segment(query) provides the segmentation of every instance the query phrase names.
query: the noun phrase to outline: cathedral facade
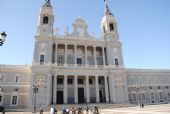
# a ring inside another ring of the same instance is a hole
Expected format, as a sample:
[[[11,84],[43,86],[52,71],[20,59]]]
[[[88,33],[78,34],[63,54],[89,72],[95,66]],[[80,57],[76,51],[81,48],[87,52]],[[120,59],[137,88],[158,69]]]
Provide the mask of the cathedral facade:
[[[37,32],[35,36],[35,41],[33,61],[32,66],[23,66],[1,65],[0,70],[0,105],[10,109],[31,109],[34,105],[38,107],[45,107],[50,105],[65,104],[94,103],[113,103],[117,104],[132,103],[136,104],[143,103],[151,104],[160,103],[168,103],[170,100],[170,70],[152,69],[131,69],[125,68],[123,59],[121,42],[120,41],[118,32],[116,19],[109,9],[107,4],[105,1],[105,12],[101,21],[102,33],[102,38],[98,39],[88,33],[88,26],[83,18],[78,17],[73,24],[73,33],[68,33],[67,29],[63,36],[53,33],[54,13],[50,0],[47,0],[40,10],[38,26],[37,27]]]

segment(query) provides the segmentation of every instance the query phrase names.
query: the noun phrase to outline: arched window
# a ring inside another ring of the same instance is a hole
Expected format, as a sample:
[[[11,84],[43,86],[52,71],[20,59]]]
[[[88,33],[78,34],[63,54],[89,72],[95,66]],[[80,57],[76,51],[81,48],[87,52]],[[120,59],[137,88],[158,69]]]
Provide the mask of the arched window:
[[[118,58],[115,58],[115,65],[118,66],[119,64]]]
[[[103,31],[105,34],[106,31],[105,26],[103,26]]]
[[[115,24],[111,23],[109,25],[111,31],[114,30],[114,25]]]
[[[43,24],[48,24],[48,17],[46,15],[43,19]]]
[[[52,49],[52,63],[55,63],[55,56],[56,46],[57,45],[53,44]]]

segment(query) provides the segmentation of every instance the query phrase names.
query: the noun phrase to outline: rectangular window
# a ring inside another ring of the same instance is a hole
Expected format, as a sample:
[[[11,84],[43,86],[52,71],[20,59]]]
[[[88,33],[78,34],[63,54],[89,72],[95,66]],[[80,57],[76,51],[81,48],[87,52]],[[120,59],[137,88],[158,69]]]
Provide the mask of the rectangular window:
[[[169,89],[168,85],[167,87],[166,85],[166,89]]]
[[[14,92],[18,92],[19,89],[18,88],[14,88]]]
[[[67,79],[67,83],[69,84],[73,84],[73,79]]]
[[[17,96],[12,96],[12,103],[10,104],[14,105],[17,105]]]
[[[151,99],[154,100],[154,93],[151,93]]]
[[[130,84],[134,84],[134,77],[132,76],[130,76]]]
[[[159,96],[160,100],[163,99],[163,94],[161,93],[159,93]]]
[[[20,79],[20,77],[21,76],[17,75],[15,77],[15,82],[18,83]]]
[[[93,84],[93,80],[91,79],[89,79],[89,84]]]
[[[0,78],[1,82],[5,82],[5,76],[7,75],[3,74],[2,74]]]
[[[143,92],[142,96],[142,100],[145,100],[145,94]]]
[[[111,32],[113,29],[114,31],[114,25],[115,24],[111,23],[109,24]]]
[[[98,80],[99,84],[102,84],[102,79],[100,77]]]
[[[137,98],[136,94],[132,94],[132,101],[136,101],[137,99]]]
[[[83,79],[78,79],[78,84],[83,84]]]
[[[45,56],[46,55],[42,54],[40,56],[40,64],[43,64],[45,60]]]
[[[148,88],[151,90],[154,88],[150,87]]]
[[[58,78],[57,80],[57,84],[63,84],[63,79],[62,78]]]
[[[82,65],[82,58],[77,58],[77,63],[78,65]]]
[[[118,66],[119,64],[118,58],[115,58],[115,65]]]
[[[57,63],[62,64],[64,63],[63,57],[59,57],[59,62]]]

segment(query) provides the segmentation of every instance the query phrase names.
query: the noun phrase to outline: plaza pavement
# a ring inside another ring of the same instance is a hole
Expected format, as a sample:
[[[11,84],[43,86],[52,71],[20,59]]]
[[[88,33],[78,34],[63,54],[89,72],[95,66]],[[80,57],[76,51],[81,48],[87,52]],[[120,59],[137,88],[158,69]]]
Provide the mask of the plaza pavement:
[[[170,114],[170,104],[162,104],[160,105],[148,105],[143,108],[135,107],[118,108],[108,109],[99,109],[100,113],[101,114]],[[33,114],[30,112],[7,112],[4,114]],[[45,112],[42,114],[49,114],[49,112]],[[59,114],[63,114],[60,112],[56,113]],[[88,114],[92,114],[91,112]],[[38,111],[37,114],[39,114]],[[84,114],[86,114],[85,112]]]

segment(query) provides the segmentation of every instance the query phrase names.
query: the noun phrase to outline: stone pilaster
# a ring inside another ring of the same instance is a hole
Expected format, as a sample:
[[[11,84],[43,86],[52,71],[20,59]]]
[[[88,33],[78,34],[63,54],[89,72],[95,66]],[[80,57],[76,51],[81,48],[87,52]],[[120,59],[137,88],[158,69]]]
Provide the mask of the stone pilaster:
[[[85,45],[85,66],[88,66],[87,55],[87,45]]]
[[[51,93],[52,80],[52,76],[53,75],[49,74],[47,76],[47,86],[46,84],[47,88],[47,93],[46,94],[47,98],[46,101],[47,105],[51,104],[51,100],[52,94],[51,96],[52,91]]]
[[[78,94],[77,81],[77,77],[79,76],[74,76],[74,102],[77,103],[78,103]]]
[[[103,62],[104,67],[106,64],[105,58],[105,54],[104,47],[102,47],[102,50]]]
[[[104,79],[105,83],[104,81],[105,87],[105,91],[106,103],[110,102],[109,101],[108,86],[108,83],[107,76],[104,76]]]
[[[64,75],[64,103],[67,104],[67,88],[68,90],[67,85],[67,75]]]
[[[65,66],[67,66],[67,44],[65,44]]]
[[[95,76],[95,82],[96,86],[95,84],[96,88],[96,102],[99,103],[99,87],[98,80],[98,76]]]
[[[74,65],[77,66],[77,46],[78,45],[74,44]]]
[[[56,98],[57,86],[57,79],[56,81],[57,77],[58,76],[54,76],[54,81],[53,94],[53,104],[56,104]]]
[[[93,47],[94,51],[94,63],[95,67],[97,67],[97,63],[96,56],[96,46]]]
[[[58,64],[58,53],[57,55],[58,51],[58,43],[54,44],[56,45],[55,54],[55,63]]]
[[[86,102],[89,103],[90,102],[89,93],[89,76],[86,76]]]

